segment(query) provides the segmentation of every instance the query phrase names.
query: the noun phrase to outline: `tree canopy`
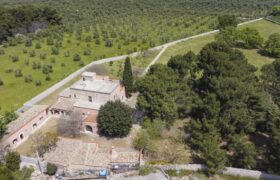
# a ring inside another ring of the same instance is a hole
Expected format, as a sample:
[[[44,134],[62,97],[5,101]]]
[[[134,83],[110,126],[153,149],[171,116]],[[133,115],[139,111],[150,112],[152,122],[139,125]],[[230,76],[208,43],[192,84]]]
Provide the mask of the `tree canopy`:
[[[101,106],[100,110],[98,114],[97,120],[99,133],[102,135],[110,137],[123,137],[129,134],[133,122],[132,115],[132,109],[126,105],[119,101],[114,102],[110,101],[105,104],[105,105]]]
[[[31,32],[35,32],[36,30],[40,28],[45,28],[49,26],[47,25],[54,25],[61,24],[61,18],[58,14],[57,11],[49,7],[44,7],[40,8],[29,5],[24,5],[26,6],[19,6],[11,8],[7,8],[2,6],[0,6],[0,42],[4,41],[2,40],[7,40],[8,37],[19,33],[22,34],[26,34]]]
[[[218,17],[218,28],[220,29],[224,29],[228,27],[237,27],[238,22],[237,21],[236,17],[233,15],[222,15]]]
[[[123,83],[125,87],[126,95],[128,97],[130,97],[132,92],[133,92],[134,79],[133,78],[132,69],[130,61],[130,59],[128,56],[125,60],[125,62],[123,74]]]
[[[11,170],[12,171],[14,171],[19,170],[20,166],[21,159],[20,158],[20,154],[14,151],[10,151],[10,153],[9,151],[5,157],[5,160],[7,168]]]
[[[274,57],[279,58],[280,58],[280,33],[273,33],[275,34],[271,34],[268,39],[265,43],[264,49],[267,54]]]

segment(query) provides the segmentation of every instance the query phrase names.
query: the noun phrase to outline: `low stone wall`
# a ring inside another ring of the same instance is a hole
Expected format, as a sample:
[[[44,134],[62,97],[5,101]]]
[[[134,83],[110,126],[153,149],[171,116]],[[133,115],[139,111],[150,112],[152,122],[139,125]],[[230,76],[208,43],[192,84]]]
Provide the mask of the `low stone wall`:
[[[269,174],[261,171],[252,170],[236,168],[228,167],[224,168],[224,169],[219,171],[219,173],[229,175],[244,177],[259,178],[267,180],[280,180],[280,176],[278,175]],[[204,165],[198,164],[188,164],[184,165],[153,165],[153,167],[159,168],[165,170],[180,170],[199,171],[206,171],[207,169],[208,168]]]

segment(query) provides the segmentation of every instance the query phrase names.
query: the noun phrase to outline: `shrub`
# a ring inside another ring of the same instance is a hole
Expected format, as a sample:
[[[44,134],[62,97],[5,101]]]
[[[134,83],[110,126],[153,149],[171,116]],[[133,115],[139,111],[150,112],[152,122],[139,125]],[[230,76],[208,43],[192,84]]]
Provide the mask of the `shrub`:
[[[0,179],[3,180],[9,180],[14,179],[12,175],[11,169],[10,171],[6,166],[5,166],[1,164],[0,165]]]
[[[26,77],[25,75],[25,80],[23,80],[27,83],[30,83],[34,80],[32,80],[32,76],[31,75],[27,75]]]
[[[100,43],[100,39],[96,39],[95,42],[96,45],[99,45]]]
[[[24,49],[21,51],[25,54],[27,54],[29,52],[25,49]]]
[[[9,46],[17,46],[17,40],[15,38],[11,37],[10,38],[9,36],[8,41]]]
[[[0,55],[4,55],[5,53],[6,52],[2,49],[0,49]]]
[[[5,71],[6,73],[10,73],[13,72],[13,69],[6,69]]]
[[[80,61],[81,59],[80,55],[79,54],[75,54],[73,58],[74,61]]]
[[[53,70],[52,65],[44,65],[43,68],[43,70],[42,70],[44,74],[48,74],[53,72]]]
[[[6,164],[7,168],[8,168],[12,171],[19,170],[20,166],[20,162],[21,162],[20,158],[20,154],[16,152],[12,151],[10,153],[9,151],[5,157]]]
[[[46,81],[50,81],[51,80],[51,76],[48,74],[47,74],[45,79]]]
[[[264,41],[262,37],[259,32],[255,29],[249,28],[244,28],[246,29],[242,29],[239,33],[240,39],[243,46],[244,47],[250,49],[254,48],[258,48],[262,47],[263,41]]]
[[[22,77],[23,75],[22,76],[22,71],[20,69],[16,69],[18,70],[15,70],[15,77]]]
[[[57,60],[53,57],[49,60],[51,60],[51,63],[55,63],[56,61]]]
[[[0,86],[3,86],[4,85],[4,81],[0,78]]]
[[[94,32],[93,34],[93,38],[96,39],[100,38],[99,37],[99,33],[98,32]]]
[[[41,49],[41,45],[38,41],[35,46],[36,49]]]
[[[62,42],[60,41],[56,41],[55,46],[57,48],[62,47]]]
[[[82,67],[86,64],[82,61],[80,61],[79,66]]]
[[[53,39],[51,38],[47,38],[47,45],[53,45],[54,43]]]
[[[41,86],[41,84],[42,84],[40,80],[36,80],[35,83],[36,86]]]
[[[31,47],[32,45],[32,40],[31,39],[27,39],[25,42],[25,46],[27,47]]]
[[[24,65],[29,65],[29,59],[25,59],[24,63],[26,64]]]
[[[113,45],[113,44],[112,40],[108,39],[106,39],[105,44],[106,47],[112,47]]]
[[[53,164],[49,163],[47,165],[47,172],[46,173],[51,176],[55,174],[57,170],[57,166]]]
[[[51,54],[56,55],[60,54],[59,53],[59,49],[55,47],[52,47],[51,52]]]
[[[17,62],[19,59],[19,57],[14,55],[15,56],[11,56],[12,63],[13,62]]]
[[[67,52],[64,52],[64,57],[69,57],[70,55],[69,51],[65,51]]]
[[[91,42],[92,38],[91,36],[87,36],[85,40],[87,42]]]
[[[114,102],[110,101],[105,104],[105,105],[101,106],[100,111],[98,115],[97,120],[99,132],[102,136],[103,135],[111,137],[122,137],[128,135],[132,126],[132,120],[133,122],[132,115],[132,111],[130,107],[126,105],[119,101]]]
[[[18,44],[23,44],[24,42],[24,36],[22,35],[18,35],[15,37]]]
[[[84,56],[90,56],[91,54],[91,50],[88,49],[84,51]]]
[[[139,175],[141,176],[145,176],[149,174],[150,174],[156,170],[151,166],[141,166],[139,170]]]
[[[157,119],[153,121],[149,120],[150,119],[145,119],[142,125],[143,127],[152,139],[154,139],[160,137],[161,137],[162,133],[166,126],[166,123],[164,121]]]
[[[36,52],[33,50],[29,52],[29,56],[31,57],[35,57],[36,56]]]
[[[280,35],[279,33],[275,33],[271,35],[270,35],[268,40],[265,43],[265,48],[264,48],[267,53],[268,54],[275,57],[280,57]]]
[[[148,133],[144,130],[141,130],[133,140],[133,146],[135,149],[144,150],[149,146],[150,142],[150,137]]]
[[[40,53],[40,59],[42,60],[46,59],[46,53]]]
[[[32,68],[35,70],[36,69],[40,69],[41,67],[41,66],[40,62],[33,62]]]

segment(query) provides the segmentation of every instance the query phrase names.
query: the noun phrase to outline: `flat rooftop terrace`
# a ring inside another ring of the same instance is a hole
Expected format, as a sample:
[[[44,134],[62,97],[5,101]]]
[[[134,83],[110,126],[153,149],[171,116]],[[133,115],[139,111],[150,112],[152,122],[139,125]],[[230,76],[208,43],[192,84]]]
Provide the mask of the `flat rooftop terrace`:
[[[77,90],[87,91],[94,92],[109,94],[115,90],[120,84],[120,81],[118,80],[98,80],[94,79],[96,80],[80,80],[72,86],[71,87],[70,89]]]

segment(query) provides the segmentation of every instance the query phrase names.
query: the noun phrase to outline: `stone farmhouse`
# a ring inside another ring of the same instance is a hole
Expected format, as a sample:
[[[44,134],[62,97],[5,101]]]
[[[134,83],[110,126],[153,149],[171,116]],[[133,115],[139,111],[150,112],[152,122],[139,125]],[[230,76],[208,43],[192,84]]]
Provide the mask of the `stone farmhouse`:
[[[63,91],[59,96],[57,102],[50,107],[50,111],[52,115],[59,116],[66,116],[73,111],[78,112],[83,115],[83,122],[84,132],[97,133],[97,125],[96,120],[100,107],[109,101],[116,101],[118,100],[122,102],[126,102],[125,89],[123,85],[122,87],[120,80],[111,80],[106,76],[98,76],[94,73],[90,72],[84,72],[81,79],[69,88]]]
[[[48,106],[46,105],[34,105],[34,106],[24,112],[22,112],[18,113],[18,119],[15,120],[8,124],[7,127],[6,133],[2,139],[1,142],[0,146],[5,149],[11,149],[15,148],[22,143],[32,134],[47,121],[47,119],[51,116],[48,110]]]
[[[8,124],[7,134],[2,138],[0,145],[6,149],[11,148],[11,149],[15,148],[24,141],[41,126],[51,117],[58,117],[58,118],[69,115],[72,112],[76,111],[82,114],[83,118],[83,131],[96,134],[98,130],[96,120],[100,107],[109,101],[116,101],[118,100],[122,102],[126,102],[125,89],[119,80],[112,80],[105,76],[99,76],[92,72],[84,72],[81,76],[80,80],[62,92],[55,103],[51,105],[35,105],[30,108],[24,112],[18,113],[19,117],[18,119]]]

